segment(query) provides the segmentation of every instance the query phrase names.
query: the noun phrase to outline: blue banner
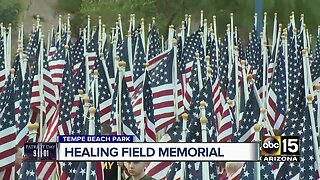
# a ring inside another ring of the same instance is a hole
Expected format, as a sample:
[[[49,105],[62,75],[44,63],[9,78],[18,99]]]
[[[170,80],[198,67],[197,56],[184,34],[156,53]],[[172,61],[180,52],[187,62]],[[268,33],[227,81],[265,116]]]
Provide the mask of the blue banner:
[[[79,142],[80,143],[86,142],[91,143],[116,143],[118,142],[125,143],[133,142],[134,137],[130,135],[62,135],[64,136],[59,136],[59,142],[63,142],[68,143],[68,142],[73,143]]]

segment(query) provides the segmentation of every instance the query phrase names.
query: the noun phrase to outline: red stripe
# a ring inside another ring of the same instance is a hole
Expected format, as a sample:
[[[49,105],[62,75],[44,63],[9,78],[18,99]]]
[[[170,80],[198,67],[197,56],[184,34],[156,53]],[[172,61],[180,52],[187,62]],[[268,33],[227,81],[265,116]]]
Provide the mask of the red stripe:
[[[11,163],[6,165],[2,167],[0,167],[0,171],[4,171],[5,170],[13,167],[14,166],[14,162]],[[11,169],[10,172],[12,171]],[[9,176],[8,174],[7,176]],[[16,151],[16,150],[15,149],[15,151]],[[4,177],[4,179],[5,179],[5,178]]]
[[[148,175],[153,176],[156,174],[160,171],[164,169],[164,168],[172,165],[172,162],[162,162],[158,164],[156,164],[158,165],[149,170]]]
[[[174,102],[171,100],[166,101],[168,102],[163,102],[155,104],[154,105],[154,109],[159,109],[167,107],[171,107],[174,106]]]
[[[168,90],[163,90],[159,92],[154,92],[153,94],[153,98],[163,97],[164,96],[169,95],[173,95],[173,89],[166,89]]]

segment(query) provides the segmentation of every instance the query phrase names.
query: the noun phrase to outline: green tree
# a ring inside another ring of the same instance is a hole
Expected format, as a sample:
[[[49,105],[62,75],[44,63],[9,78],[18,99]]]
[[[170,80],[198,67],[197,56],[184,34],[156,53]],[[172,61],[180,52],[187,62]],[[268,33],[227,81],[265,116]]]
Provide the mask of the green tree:
[[[14,27],[18,24],[19,20],[19,16],[21,12],[22,7],[22,3],[21,0],[0,0],[0,22],[4,22],[4,26],[7,26],[10,22]]]
[[[102,21],[106,26],[109,29],[115,26],[115,22],[119,14],[121,14],[124,33],[126,33],[128,27],[130,14],[135,14],[136,22],[140,24],[140,19],[144,17],[146,29],[152,21],[152,17],[156,17],[156,22],[161,34],[166,35],[169,24],[174,24],[177,29],[181,25],[181,21],[184,20],[185,14],[191,14],[193,27],[192,32],[200,23],[200,11],[204,10],[204,18],[207,18],[209,23],[212,23],[212,17],[216,15],[217,23],[217,30],[219,35],[222,36],[226,29],[226,25],[230,22],[230,13],[234,13],[234,25],[237,26],[241,36],[245,42],[248,38],[248,34],[252,28],[254,18],[255,6],[255,0],[196,0],[198,1],[190,0],[60,0],[59,7],[60,12],[68,13],[73,13],[73,27],[75,31],[87,23],[87,16],[91,15],[91,25],[98,25],[98,16],[102,16]],[[272,33],[274,13],[278,13],[278,22],[287,25],[292,11],[295,11],[295,17],[297,24],[301,14],[304,14],[305,19],[305,23],[310,33],[315,34],[318,26],[318,8],[320,5],[320,0],[315,0],[311,1],[305,0],[264,0],[263,5],[264,11],[267,12],[267,20],[268,34]]]

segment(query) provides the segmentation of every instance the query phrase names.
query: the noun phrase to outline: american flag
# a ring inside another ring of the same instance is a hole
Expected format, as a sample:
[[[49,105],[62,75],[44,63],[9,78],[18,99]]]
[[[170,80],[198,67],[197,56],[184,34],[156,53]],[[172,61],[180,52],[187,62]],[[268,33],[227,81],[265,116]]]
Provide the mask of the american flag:
[[[180,89],[181,85],[179,82],[175,86],[174,73],[175,73],[173,63],[174,52],[172,48],[172,50],[164,60],[160,62],[160,64],[150,73],[150,77],[152,82],[151,87],[153,95],[154,113],[155,120],[156,126],[156,130],[157,132],[162,129],[165,129],[176,121],[175,114],[180,115],[183,105],[181,100],[182,100]],[[175,91],[177,91],[178,97],[174,97]],[[176,110],[175,104],[178,106]]]
[[[0,138],[0,149],[2,150],[0,154],[0,171],[2,171],[8,168],[12,167],[15,161],[16,145],[16,129],[15,118],[14,97],[14,82],[9,76],[7,80],[9,82],[10,82],[5,88],[0,98],[3,103],[4,107],[2,106],[0,109]]]
[[[83,135],[84,133],[84,113],[82,101],[80,99],[78,109],[76,113],[76,116],[73,122],[71,132],[72,135]],[[77,169],[79,165],[79,162],[74,161],[72,162],[61,162],[62,172],[62,173],[59,178],[63,180],[70,178],[70,179],[74,179],[77,172]]]
[[[37,53],[37,57],[40,57],[40,53],[44,53],[43,58],[42,62],[41,62],[33,68],[33,80],[32,84],[31,103],[30,107],[34,112],[35,113],[39,113],[40,111],[40,106],[41,100],[44,100],[44,109],[43,111],[45,115],[45,122],[48,123],[51,119],[56,110],[57,106],[57,98],[56,96],[58,92],[57,86],[53,84],[51,74],[49,69],[46,54],[44,49],[40,48],[41,43],[39,43],[39,45]],[[43,88],[43,94],[40,94],[40,88]],[[43,69],[41,69],[41,65],[39,68],[40,63],[43,63]],[[39,87],[40,83],[42,83],[43,87]],[[42,77],[40,77],[41,75],[42,73]]]
[[[6,78],[5,62],[4,55],[4,47],[3,38],[1,38],[0,41],[0,93],[2,92],[5,84]]]
[[[297,74],[301,73],[301,75],[296,77],[295,80],[294,87],[292,87],[292,93],[290,98],[290,102],[288,112],[286,116],[286,122],[284,127],[284,131],[283,135],[291,135],[291,136],[295,135],[302,136],[305,132],[304,133],[305,123],[305,119],[304,115],[306,107],[306,102],[305,98],[306,98],[304,86],[304,77],[303,70],[302,61],[298,61],[298,62],[295,67],[296,69]],[[285,179],[292,178],[296,176],[298,177],[299,175],[300,170],[299,163],[297,162],[285,162],[279,164],[278,167],[279,170],[277,174],[277,179]],[[300,151],[301,153],[301,148]]]
[[[203,115],[204,116],[208,119],[207,128],[209,129],[207,138],[209,143],[211,141],[217,142],[217,132],[215,116],[214,117],[213,108],[212,87],[212,81],[210,77],[205,84],[203,88],[198,94],[192,104],[191,103],[188,119],[188,129],[189,131],[187,135],[187,142],[202,142],[201,131],[200,119]],[[200,104],[201,100],[206,102],[205,110],[205,114],[201,114]]]
[[[241,172],[238,176],[239,179],[242,180],[251,180],[256,178],[269,180],[273,180],[275,179],[274,172],[272,169],[273,162],[260,162],[260,170],[259,168],[260,174],[260,178],[258,177],[256,177],[256,173],[255,170],[256,166],[255,162],[245,162],[242,168]]]
[[[97,62],[97,67],[96,67],[99,73],[99,80],[98,84],[99,96],[98,100],[99,108],[99,114],[102,125],[104,123],[110,124],[110,117],[112,109],[112,98],[111,91],[107,77],[107,73],[104,68],[103,64],[104,62],[100,58]]]
[[[219,74],[218,57],[216,57],[216,51],[218,51],[218,49],[216,49],[216,43],[214,39],[213,39],[211,44],[210,47],[210,58],[211,60],[210,65],[213,71],[212,74],[213,85],[212,89],[213,91],[214,105],[214,109],[215,109],[214,113],[217,118],[217,120],[220,120],[223,112],[223,105],[225,101],[223,94],[221,93],[220,82]]]
[[[148,42],[149,46],[148,47],[147,58],[148,60],[153,58],[157,56],[159,53],[160,55],[160,44],[159,31],[158,33],[157,28],[155,24],[152,24],[151,30],[150,30],[148,38]]]
[[[53,83],[58,86],[59,90],[60,90],[62,82],[63,77],[63,73],[66,62],[66,51],[65,44],[60,44],[60,45],[55,53],[50,60],[48,55],[48,61]],[[49,54],[50,56],[50,51]],[[50,49],[51,51],[51,48]]]
[[[170,167],[166,176],[166,180],[179,180],[183,178],[180,178],[184,176],[183,173],[183,172],[181,168],[181,162],[174,162]]]
[[[72,47],[71,54],[71,60],[73,68],[73,74],[76,75],[78,73],[81,63],[82,65],[85,60],[84,55],[84,35],[82,31],[80,35],[80,36],[77,40]]]
[[[92,180],[99,180],[103,179],[102,173],[101,175],[99,172],[99,166],[101,166],[101,162],[80,162],[78,167],[76,171],[75,178],[76,179],[86,179],[86,175],[87,173],[86,171],[88,163],[92,164],[91,165],[90,171],[89,174],[89,179]]]
[[[220,83],[222,95],[223,94],[225,98],[226,97],[228,84],[228,68],[232,68],[227,66],[229,65],[229,50],[228,45],[229,47],[228,40],[228,32],[226,32],[224,38],[222,46],[218,46],[221,47],[219,57],[220,55],[219,68],[219,76],[221,83]]]
[[[97,58],[99,54],[99,43],[98,45],[99,39],[99,28],[97,28],[95,32],[93,37],[87,46],[87,51],[85,55],[87,57],[88,61],[89,71],[88,73],[91,73],[93,71],[94,65],[96,62]]]
[[[16,141],[19,147],[23,147],[23,144],[28,141],[28,135],[27,137],[28,131],[27,124],[29,123],[30,111],[30,92],[31,88],[30,84],[29,70],[28,65],[26,69],[25,79],[22,84],[21,99],[21,101],[19,105],[20,109],[20,114],[17,120],[18,121],[17,124],[18,124],[17,129],[17,139]]]
[[[308,107],[305,107],[303,121],[304,121],[303,126],[304,124],[303,130],[304,132],[301,139],[301,159],[299,167],[300,167],[300,178],[303,179],[319,178],[319,167],[317,167],[316,163],[316,158],[315,149],[320,147],[315,147],[313,136],[313,133],[317,133],[312,131],[310,112]],[[317,139],[314,140],[317,141]]]
[[[15,103],[15,115],[16,125],[18,128],[18,119],[20,115],[20,111],[21,109],[20,105],[21,101],[22,85],[23,85],[22,80],[23,82],[23,77],[21,69],[20,59],[19,55],[16,55],[14,66],[15,71],[15,75],[14,80],[15,78],[14,85],[14,90],[16,95],[14,99]]]
[[[206,62],[200,59],[195,59],[197,60],[193,61],[193,64],[190,77],[189,84],[188,82],[186,86],[185,99],[186,100],[184,104],[184,105],[187,110],[189,110],[190,106],[190,105],[194,100],[197,94],[201,89],[200,84],[202,84],[202,87],[206,79],[206,75],[204,69],[204,64],[202,63]],[[201,72],[200,74],[198,73]]]
[[[279,46],[277,65],[274,70],[274,74],[272,82],[270,86],[268,94],[269,94],[268,99],[267,111],[268,119],[271,125],[274,129],[283,129],[283,128],[285,121],[285,117],[287,109],[287,88],[286,67],[285,62],[284,47],[284,43]]]
[[[259,67],[261,67],[262,63],[261,54],[261,41],[260,36],[258,33],[257,28],[256,30],[256,25],[254,25],[251,32],[251,38],[248,44],[247,53],[247,58],[248,64],[250,64],[252,66],[253,70],[253,74],[257,74],[255,73]],[[261,87],[257,87],[258,89]]]
[[[315,48],[315,55],[313,59],[313,61],[311,61],[311,68],[310,66],[311,73],[313,84],[319,83],[320,81],[320,72],[319,74],[320,70],[320,39],[319,34],[318,32],[317,36]],[[1,78],[0,81],[1,83]],[[1,84],[0,86],[1,88]],[[0,91],[1,93],[1,89]]]
[[[125,79],[127,83],[129,92],[132,95],[134,93],[133,74],[133,69],[132,71],[133,66],[132,62],[130,62],[129,57],[129,51],[128,47],[130,47],[129,43],[129,39],[132,37],[127,37],[123,42],[116,50],[119,55],[121,60],[126,62],[125,73]],[[108,55],[107,66],[109,73],[110,79],[112,79],[112,86],[114,89],[114,66],[112,54],[111,52],[110,56],[111,54],[110,58]],[[113,50],[113,47],[111,43],[110,52]],[[132,61],[133,61],[132,58],[134,56],[130,56]]]
[[[30,38],[24,53],[27,55],[28,59],[30,59],[34,60],[38,57],[36,56],[39,42],[39,38],[40,34],[39,35],[39,30],[34,30],[36,31],[33,31]]]
[[[112,98],[112,106],[113,104],[111,115],[112,125],[113,125],[112,129],[113,133],[117,133],[117,126],[122,126],[121,130],[124,131],[119,133],[126,135],[134,135],[136,141],[140,138],[139,134],[138,129],[136,122],[136,120],[133,113],[133,108],[131,102],[131,98],[130,98],[128,90],[127,85],[124,79],[122,80],[120,96],[119,98],[119,94],[118,90],[120,85],[119,80],[120,76],[119,76],[119,72],[118,72],[116,77],[119,77],[119,78],[116,79],[116,82],[115,91]],[[119,106],[119,100],[121,97],[121,103]],[[121,119],[116,120],[117,117],[121,117]],[[121,125],[116,123],[121,122]]]
[[[205,69],[203,58],[204,60],[204,50],[201,37],[200,38],[200,33],[203,32],[203,28],[199,28],[198,30],[191,35],[185,39],[184,46],[182,53],[181,59],[179,59],[179,70],[181,74],[181,79],[183,86],[184,99],[183,102],[185,105],[187,109],[192,101],[192,94],[189,93],[187,89],[189,89],[187,87],[192,80],[191,78],[192,76],[192,68],[196,65],[197,61],[197,60],[195,55],[198,51],[201,64],[201,69]],[[203,79],[205,76],[205,72],[201,71],[202,77]]]
[[[71,115],[72,103],[74,99],[74,91],[72,91],[72,84],[73,78],[72,73],[72,69],[70,66],[69,62],[67,62],[64,69],[61,89],[60,102],[60,108],[61,110],[59,116],[59,125],[58,127],[60,136],[61,135],[67,135],[71,133],[71,123],[72,125],[71,119]]]
[[[141,139],[141,141],[150,142],[156,142],[156,134],[154,117],[154,113],[152,97],[151,84],[151,80],[147,70],[145,73],[145,76],[143,88],[143,95],[144,101],[143,99],[144,104],[143,104],[145,113],[144,117],[145,123],[145,140]]]
[[[94,123],[94,127],[90,127],[89,121],[91,121],[86,117],[84,124],[84,131],[80,132],[84,134],[89,134],[90,128],[94,128],[93,131],[95,135],[101,135],[101,125],[100,120],[99,111],[97,110],[94,115],[93,119]],[[94,179],[98,180],[103,179],[103,163],[101,162],[90,162],[91,166],[90,173],[90,179]],[[86,175],[86,168],[88,164],[88,162],[79,162],[76,172],[75,170],[72,170],[72,173],[75,173],[75,179],[83,179]],[[80,113],[83,113],[83,110],[79,106],[80,111],[77,113],[79,113],[78,118],[77,120],[79,124],[78,125],[74,124],[73,125],[73,126],[77,126],[79,127],[74,127],[78,129],[73,129],[75,132],[75,130],[80,131],[80,128],[82,128],[80,122],[83,116]],[[80,102],[80,106],[83,105]],[[100,107],[96,108],[99,109],[99,108]]]
[[[243,114],[243,116],[239,123],[239,126],[238,133],[235,134],[238,139],[239,137],[239,142],[252,142],[254,138],[254,134],[255,134],[253,127],[259,120],[260,114],[260,109],[259,104],[256,98],[255,93],[252,86],[249,96],[249,99],[246,104],[245,110]]]
[[[85,62],[83,61],[78,69],[78,71],[76,75],[74,76],[72,84],[72,89],[74,96],[75,96],[72,104],[71,117],[71,121],[73,120],[76,114],[76,112],[78,108],[78,106],[80,99],[79,95],[76,95],[78,90],[82,90],[84,91],[84,95],[85,94],[90,92],[85,92],[86,91],[85,87],[86,81],[86,75]]]
[[[36,172],[36,162],[32,161],[26,161],[22,163],[21,169],[19,175],[19,180],[35,180],[37,179]],[[29,142],[33,142],[33,139],[29,139]]]
[[[218,122],[219,127],[218,128],[218,142],[226,142],[233,138],[233,134],[237,131],[236,122],[236,121],[232,107],[232,105],[230,105],[227,103],[224,104],[223,111],[221,121]]]
[[[146,56],[144,50],[141,34],[138,34],[135,51],[135,53],[133,65],[133,76],[134,92],[133,97],[138,93],[139,87],[140,86],[142,85],[144,76],[143,76],[145,68],[144,63],[146,63]]]
[[[161,180],[165,179],[166,176],[169,169],[172,164],[172,162],[168,162],[162,161],[164,162],[151,162],[147,167],[145,172],[149,175],[157,179],[161,179]],[[182,131],[182,122],[181,120],[179,121],[174,123],[167,131],[165,135],[161,138],[159,142],[168,142],[166,143],[174,142],[178,142],[181,140],[182,136],[181,137]]]

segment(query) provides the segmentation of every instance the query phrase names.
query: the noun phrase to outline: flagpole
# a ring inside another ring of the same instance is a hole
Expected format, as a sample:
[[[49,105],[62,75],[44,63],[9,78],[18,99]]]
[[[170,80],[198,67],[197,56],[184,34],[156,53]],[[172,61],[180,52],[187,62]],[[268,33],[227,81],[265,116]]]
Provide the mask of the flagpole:
[[[130,71],[132,74],[133,70],[133,65],[132,50],[132,32],[130,31],[128,31],[128,39],[127,43],[129,44],[127,44],[128,50],[128,56]]]
[[[205,109],[206,103],[205,101],[201,101],[200,104],[201,116],[200,121],[201,125],[202,141],[204,143],[208,142],[207,135],[207,124],[208,120],[205,115]],[[206,179],[210,179],[209,176],[209,162],[202,162],[202,178],[208,180]]]
[[[181,116],[183,120],[182,135],[182,142],[186,142],[187,130],[187,125],[188,115],[187,113],[183,113]],[[184,161],[182,161],[181,164],[182,175],[181,180],[185,180],[187,176],[186,175],[186,162]]]
[[[165,48],[164,45],[164,36],[162,34],[161,39],[161,51],[163,52]]]
[[[193,16],[189,15],[188,18],[188,27],[187,36],[190,36],[191,26],[191,17]]]
[[[7,46],[7,62],[5,63],[8,63],[8,67],[10,68],[12,67],[11,62],[11,23],[9,23],[8,27],[8,31]]]
[[[145,35],[144,18],[141,18],[141,32],[140,30],[141,34],[141,37],[144,51],[146,51]]]
[[[11,83],[10,87],[12,85],[13,87],[14,84],[15,70],[13,67],[10,71],[11,81],[10,85]],[[9,176],[14,177],[15,177],[15,166],[14,164],[11,168],[11,175]],[[16,148],[17,148],[17,144],[15,144]],[[17,151],[19,149],[15,150]]]
[[[90,80],[89,76],[90,74],[89,69],[89,65],[87,51],[87,38],[89,38],[85,36],[87,36],[86,32],[86,28],[84,28],[83,31],[84,39],[83,37],[84,43],[84,47],[83,45],[84,51],[85,62],[85,66],[86,74],[85,72],[86,77],[85,84],[85,93],[88,94],[89,92],[89,88]]]
[[[254,128],[255,134],[255,142],[258,142],[258,147],[260,143],[260,133],[261,127],[259,123],[256,123],[253,128]],[[261,179],[260,170],[260,162],[258,161],[259,162],[255,162],[255,180],[259,180]],[[265,109],[260,109],[260,118],[258,119],[264,119]],[[259,152],[258,153],[258,157],[260,157]]]
[[[111,95],[112,94],[113,94],[114,91],[112,87],[108,71],[108,68],[106,66],[106,62],[104,58],[105,57],[103,53],[100,53],[100,60],[102,61],[102,65],[105,72],[106,78],[108,82],[107,85],[109,89]]]
[[[94,123],[96,109],[94,107],[90,107],[89,110],[90,115],[89,122],[89,130],[88,135],[94,135],[95,133],[95,121]],[[92,164],[91,164],[90,160],[89,162],[85,162],[87,163],[86,172],[86,180],[90,180],[90,176],[91,172],[90,174]]]
[[[195,55],[196,56],[197,68],[198,79],[199,85],[199,89],[200,91],[203,87],[202,75],[201,72],[202,72],[200,64],[200,57],[198,56],[200,56],[198,52],[196,52]]]
[[[248,74],[247,77],[247,78],[250,84],[251,81],[252,83],[254,92],[257,102],[258,100],[259,108],[261,109],[265,109],[263,105],[258,92],[253,79],[252,74]],[[266,121],[262,122],[262,119],[259,118],[259,124],[264,123],[266,128],[273,137],[275,135],[273,131],[272,127],[269,121],[265,119],[264,120]],[[265,114],[263,117],[267,117]],[[266,111],[263,112],[266,113]]]
[[[83,117],[84,119],[83,124],[85,128],[85,123],[87,119],[87,115],[89,111],[89,96],[85,94],[83,98],[84,104],[84,113]],[[80,97],[79,99],[81,102],[81,95],[83,94],[83,90],[79,90]]]
[[[145,95],[143,90],[142,92],[141,107],[142,118],[140,124],[140,140],[141,142],[145,142],[145,125],[146,127],[145,120],[145,115],[146,115],[144,107],[144,99]],[[144,87],[145,83],[146,76],[147,70],[147,69],[149,65],[148,63],[145,63],[145,71],[143,75],[144,76],[143,79],[143,83],[142,88]]]
[[[117,135],[121,135],[122,133],[122,115],[121,117],[122,108],[121,110],[122,104],[121,100],[122,98],[122,84],[124,73],[125,68],[126,64],[124,61],[120,61],[119,64],[119,74],[118,94],[118,111],[117,116],[118,114],[116,125],[117,123]],[[118,180],[121,180],[122,169],[121,168],[120,163],[118,166]]]
[[[287,30],[285,29],[282,37],[284,42],[284,47],[282,47],[283,49],[284,54],[285,58],[285,69],[286,75],[285,73],[286,81],[286,96],[287,106],[286,108],[290,107],[289,106],[289,85],[288,81],[289,77],[288,78],[289,73],[288,64],[289,66],[288,58],[289,54],[288,53],[288,45],[287,34]]]
[[[90,36],[90,31],[91,27],[90,29],[90,24],[91,18],[90,20],[90,15],[88,15],[87,18],[87,33],[86,37],[87,39],[86,40],[88,41],[83,41],[88,43],[90,42],[91,34]],[[87,44],[86,43],[83,45],[87,46]]]
[[[203,23],[204,28],[203,33],[203,37],[201,38],[202,40],[203,48],[204,52],[204,56],[206,56],[207,42],[208,30],[207,23],[207,19],[204,19],[203,21],[204,25]]]
[[[98,70],[94,70],[94,87],[95,85],[94,89],[91,90],[94,91],[95,91],[95,96],[94,101],[95,99],[94,103],[95,102],[94,104],[95,108],[98,108],[99,102],[98,103],[99,95],[99,91],[98,86],[99,88],[99,82],[98,77],[99,79],[99,74]]]
[[[217,29],[216,20],[216,16],[213,16],[213,31],[214,35],[215,47],[216,52],[215,53],[217,60],[216,58],[216,63],[219,64],[219,59],[221,59],[217,57],[219,57],[219,50],[218,43],[219,45],[217,34]],[[218,70],[218,75],[219,73],[219,68],[217,68]]]
[[[246,62],[245,60],[241,60],[242,73],[243,79],[242,77],[243,81],[244,91],[245,99],[245,103],[247,102],[249,98],[248,85],[247,79],[246,68],[245,69]],[[236,56],[238,56],[238,51],[237,49],[239,48],[236,48]]]
[[[316,86],[316,90],[317,94],[316,93],[317,97],[317,110],[318,108],[317,115],[317,119],[318,131],[317,135],[319,136],[320,132],[320,110],[319,112],[320,108],[320,85],[319,83],[314,86]],[[319,166],[318,168],[320,168]]]
[[[40,40],[39,60],[39,64],[38,68],[40,72],[39,73],[39,85],[40,103],[40,128],[39,141],[42,141],[42,138],[44,134],[44,130],[46,125],[46,120],[44,124],[43,121],[43,116],[45,105],[44,99],[44,95],[43,86],[44,88],[43,81],[43,60],[44,62],[43,55],[43,37],[41,33],[41,27],[39,27],[39,36],[41,37]]]
[[[312,103],[313,99],[313,94],[308,94],[307,96],[307,100],[310,117],[311,125],[312,132],[313,142],[314,153],[318,170],[320,167],[320,163],[319,148],[318,139],[316,135],[316,128],[314,116],[313,105]]]
[[[123,34],[122,23],[121,18],[121,14],[118,14],[118,19],[120,32],[121,37],[120,35],[121,39],[122,41],[124,39]]]
[[[175,114],[174,112],[176,120],[177,121],[179,121],[179,117],[177,116],[179,116],[178,111],[179,109],[177,99],[178,99],[178,95],[177,84],[178,77],[177,72],[178,74],[177,65],[177,51],[178,53],[177,45],[177,41],[178,40],[174,39],[172,41],[174,53],[173,64],[173,73],[175,74],[173,74],[174,92],[174,96]]]

